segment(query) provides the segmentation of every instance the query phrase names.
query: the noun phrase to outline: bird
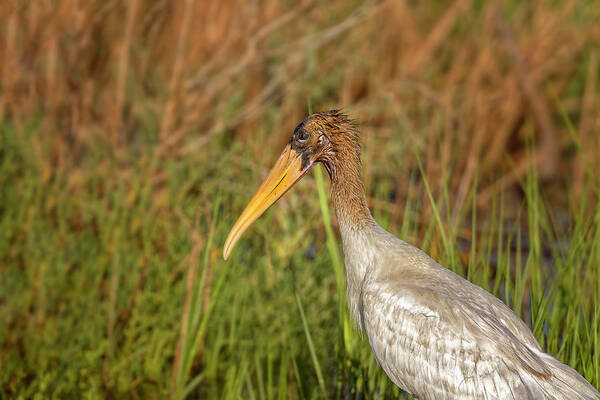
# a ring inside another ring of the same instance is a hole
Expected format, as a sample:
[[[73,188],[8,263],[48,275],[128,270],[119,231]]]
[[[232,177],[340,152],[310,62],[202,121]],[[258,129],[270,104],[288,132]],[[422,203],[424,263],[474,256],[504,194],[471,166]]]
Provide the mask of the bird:
[[[375,358],[388,377],[400,388],[423,400],[436,399],[600,399],[600,393],[576,371],[543,351],[528,326],[502,301],[490,293],[439,264],[423,251],[386,231],[375,221],[369,210],[361,177],[360,142],[358,125],[339,109],[312,114],[298,124],[279,158],[232,228],[224,244],[223,253],[225,261],[245,230],[319,162],[324,166],[331,180],[331,195],[341,235],[347,284],[347,295],[349,311],[359,330],[365,333]]]

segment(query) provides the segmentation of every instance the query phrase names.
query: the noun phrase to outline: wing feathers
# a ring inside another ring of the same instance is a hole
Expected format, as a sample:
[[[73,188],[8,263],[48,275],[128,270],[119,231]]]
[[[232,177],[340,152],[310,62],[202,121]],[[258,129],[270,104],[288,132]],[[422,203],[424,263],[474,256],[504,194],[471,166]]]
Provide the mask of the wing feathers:
[[[540,375],[549,374],[543,362],[527,345],[515,347],[513,334],[493,315],[480,315],[481,310],[471,310],[462,303],[458,304],[442,294],[429,292],[425,289],[412,287],[392,288],[380,284],[372,292],[367,284],[362,297],[363,319],[369,341],[379,363],[396,384],[424,398],[534,398],[527,384],[522,381],[518,371],[524,369]]]

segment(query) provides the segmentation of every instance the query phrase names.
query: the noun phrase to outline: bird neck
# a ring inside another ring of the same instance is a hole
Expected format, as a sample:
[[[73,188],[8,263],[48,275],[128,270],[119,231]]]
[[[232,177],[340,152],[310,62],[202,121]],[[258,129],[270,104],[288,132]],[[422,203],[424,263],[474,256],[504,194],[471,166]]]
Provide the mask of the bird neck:
[[[350,312],[359,329],[363,329],[360,311],[360,296],[362,284],[368,272],[369,266],[373,264],[371,259],[373,252],[369,251],[371,239],[378,227],[368,208],[363,184],[360,178],[360,159],[357,151],[337,159],[343,161],[326,166],[332,181],[332,197],[341,235],[344,253],[344,261],[346,273],[348,304]]]
[[[338,222],[341,230],[342,227],[354,230],[361,229],[371,225],[374,221],[368,208],[363,184],[360,175],[360,157],[358,152],[349,152],[342,157],[339,157],[336,162],[325,166],[330,176],[332,184],[332,197]]]

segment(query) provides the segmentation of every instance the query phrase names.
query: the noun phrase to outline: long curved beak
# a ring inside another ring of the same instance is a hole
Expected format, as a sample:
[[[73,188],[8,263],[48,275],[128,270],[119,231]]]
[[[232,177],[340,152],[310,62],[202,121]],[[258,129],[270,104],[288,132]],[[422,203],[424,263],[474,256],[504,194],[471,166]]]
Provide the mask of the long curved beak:
[[[288,144],[267,177],[244,210],[231,230],[225,242],[223,250],[223,256],[225,260],[228,258],[234,246],[241,236],[252,223],[257,219],[274,203],[282,196],[301,178],[315,165],[311,162],[302,169],[302,156],[294,150]]]

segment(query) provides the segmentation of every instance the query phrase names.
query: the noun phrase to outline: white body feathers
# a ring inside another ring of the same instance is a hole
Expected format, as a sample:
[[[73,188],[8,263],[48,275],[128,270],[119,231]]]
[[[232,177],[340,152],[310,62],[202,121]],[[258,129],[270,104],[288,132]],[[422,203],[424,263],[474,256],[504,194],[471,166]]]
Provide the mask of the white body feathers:
[[[531,331],[522,320],[499,299],[440,265],[419,249],[406,243],[387,232],[374,221],[359,227],[338,213],[344,251],[350,311],[358,326],[365,331],[377,361],[396,385],[422,399],[600,399],[598,391],[574,370],[542,351]]]

